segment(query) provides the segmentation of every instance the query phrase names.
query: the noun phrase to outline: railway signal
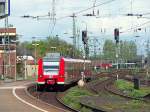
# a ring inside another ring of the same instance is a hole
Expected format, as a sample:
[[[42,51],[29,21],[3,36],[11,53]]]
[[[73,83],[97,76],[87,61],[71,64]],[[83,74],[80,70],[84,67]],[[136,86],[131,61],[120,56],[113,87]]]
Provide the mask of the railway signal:
[[[118,64],[119,52],[119,30],[120,29],[116,28],[114,30],[114,38],[116,42],[116,57],[117,69],[119,68]]]
[[[87,36],[87,31],[85,30],[83,31],[82,32],[82,40],[84,44],[87,44],[88,39]]]
[[[117,45],[119,42],[119,30],[120,29],[116,28],[114,30],[114,38],[116,42]]]

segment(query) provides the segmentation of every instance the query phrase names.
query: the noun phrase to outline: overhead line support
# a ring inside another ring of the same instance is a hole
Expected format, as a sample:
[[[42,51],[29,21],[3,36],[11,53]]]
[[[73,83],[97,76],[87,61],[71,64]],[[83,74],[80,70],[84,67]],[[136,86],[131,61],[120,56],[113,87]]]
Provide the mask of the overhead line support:
[[[74,12],[72,16],[69,16],[73,18],[73,32],[72,30],[73,36],[73,57],[77,56],[76,55],[75,51],[76,49],[76,19],[75,21],[76,16]]]

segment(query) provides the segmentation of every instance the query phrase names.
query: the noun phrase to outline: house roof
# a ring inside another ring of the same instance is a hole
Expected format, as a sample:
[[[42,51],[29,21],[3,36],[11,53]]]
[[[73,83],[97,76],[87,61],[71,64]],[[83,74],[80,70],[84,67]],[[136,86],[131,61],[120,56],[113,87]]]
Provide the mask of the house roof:
[[[31,56],[17,56],[17,59],[20,60],[26,60],[24,59],[29,60],[33,60],[35,59]]]
[[[16,28],[10,28],[6,29],[4,28],[0,28],[0,33],[6,33],[4,32],[9,33],[16,33]]]
[[[0,28],[0,36],[2,37],[6,35],[12,36],[15,37],[16,35],[16,28],[6,28],[8,29],[4,28]]]

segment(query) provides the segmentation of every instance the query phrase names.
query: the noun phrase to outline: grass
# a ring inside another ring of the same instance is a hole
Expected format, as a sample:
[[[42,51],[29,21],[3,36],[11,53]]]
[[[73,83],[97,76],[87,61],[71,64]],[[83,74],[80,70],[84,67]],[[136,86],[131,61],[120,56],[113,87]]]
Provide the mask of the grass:
[[[140,98],[145,96],[146,95],[150,93],[150,87],[140,87],[140,89],[138,90],[134,89],[134,87],[133,83],[125,80],[119,79],[121,80],[117,80],[115,83],[116,87],[120,90],[122,91],[129,96],[136,98]]]
[[[77,86],[75,87],[74,87],[68,90],[67,94],[63,97],[63,102],[73,108],[81,111],[82,112],[91,112],[91,109],[84,107],[83,108],[80,104],[80,101],[81,97],[88,96],[94,96],[95,95],[93,92],[93,94],[84,88],[80,88]],[[92,83],[96,83],[98,81],[103,81],[107,79],[109,77],[103,77],[105,78],[100,78],[96,80],[92,81]]]
[[[130,101],[129,101],[125,103],[126,102],[122,103],[116,103],[110,102],[112,103],[103,105],[103,107],[109,110],[118,110],[119,111],[120,109],[120,112],[149,112],[150,107],[149,104],[143,102],[139,100],[132,100]]]
[[[125,104],[123,108],[122,106],[123,109],[129,111],[130,110],[131,111],[132,109],[132,112],[149,112],[150,108],[149,104],[142,102],[144,101],[136,100],[132,100],[130,101],[126,104]]]
[[[93,108],[93,106],[103,108],[109,111],[114,110],[112,111],[117,111],[134,112],[149,112],[150,108],[150,107],[149,103],[146,103],[142,101],[138,100],[128,100],[128,101],[123,98],[122,97],[107,93],[106,93],[102,91],[99,95],[100,98],[106,100],[106,102],[107,103],[100,103],[99,101],[98,105],[95,101],[91,100],[87,100],[87,104],[91,105]],[[80,104],[80,101],[81,97],[88,96],[96,96],[84,88],[74,87],[70,89],[64,97],[63,99],[64,103],[71,107],[80,111],[81,112],[92,112],[92,110],[88,108],[84,107],[83,108]],[[122,89],[120,90],[127,91],[133,91],[133,84],[130,82],[123,80],[119,80],[115,83]],[[103,78],[101,79],[96,79],[99,80],[104,80],[108,79]],[[142,89],[139,90],[143,92],[144,93],[146,93],[142,91]],[[137,93],[133,93],[135,94],[139,96]],[[108,100],[109,102],[108,104],[107,102]],[[135,92],[137,91],[135,90],[134,90]]]
[[[80,111],[81,112],[91,112],[93,111],[85,107],[82,107]]]
[[[63,98],[63,102],[73,108],[81,111],[82,112],[91,112],[91,110],[87,108],[83,107],[81,107],[80,102],[80,98],[84,96],[90,96],[93,94],[91,93],[85,89],[84,88],[74,87],[72,88],[71,88]]]

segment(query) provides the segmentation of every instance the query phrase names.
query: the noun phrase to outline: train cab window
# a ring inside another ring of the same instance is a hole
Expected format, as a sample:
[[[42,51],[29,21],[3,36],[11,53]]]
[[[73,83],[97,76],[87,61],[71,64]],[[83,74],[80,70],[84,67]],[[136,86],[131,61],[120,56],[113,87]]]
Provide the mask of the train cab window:
[[[47,75],[58,75],[59,69],[59,62],[48,62],[50,63],[45,63],[43,64],[44,74]]]
[[[59,66],[44,66],[44,69],[53,70],[58,70],[59,68]]]

